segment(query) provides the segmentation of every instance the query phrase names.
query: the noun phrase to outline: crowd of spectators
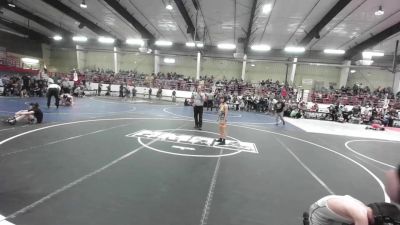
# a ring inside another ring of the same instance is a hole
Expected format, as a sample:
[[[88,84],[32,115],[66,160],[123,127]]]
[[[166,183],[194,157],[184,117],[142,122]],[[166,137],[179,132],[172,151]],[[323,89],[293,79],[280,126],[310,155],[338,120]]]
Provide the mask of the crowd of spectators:
[[[268,79],[253,83],[246,82],[240,79],[227,78],[217,79],[213,76],[201,76],[199,80],[176,73],[168,73],[146,74],[133,71],[121,71],[116,74],[112,71],[107,71],[98,69],[78,74],[77,79],[73,79],[73,72],[65,74],[59,73],[50,75],[61,87],[63,93],[75,93],[82,95],[90,86],[85,84],[93,82],[108,86],[105,95],[110,95],[111,84],[120,84],[119,96],[123,97],[136,94],[135,86],[148,87],[149,92],[152,87],[156,89],[157,97],[162,98],[162,89],[171,89],[185,91],[195,91],[200,85],[206,93],[206,105],[209,110],[219,105],[218,101],[221,96],[228,96],[228,103],[235,110],[239,110],[269,113],[273,112],[274,105],[278,98],[286,99],[286,106],[283,115],[297,118],[311,118],[329,120],[341,122],[366,123],[379,119],[383,124],[392,125],[393,119],[397,118],[396,108],[400,108],[398,101],[400,96],[396,96],[390,88],[379,88],[372,90],[367,86],[358,83],[352,87],[344,87],[335,90],[333,88],[312,92],[308,100],[314,103],[310,108],[307,103],[300,101],[297,89],[290,86],[285,86],[283,82]],[[28,96],[44,96],[47,88],[47,79],[26,74],[16,74],[14,75],[2,75],[0,81],[0,86],[4,86],[2,95],[9,96],[14,95],[23,97]],[[318,104],[332,104],[324,113],[319,110]],[[363,108],[362,112],[356,109]],[[99,95],[102,90],[98,90]]]
[[[396,94],[393,91],[391,87],[379,87],[372,91],[368,86],[364,86],[361,82],[360,84],[354,84],[353,87],[342,87],[339,89],[327,89],[319,91],[314,91],[311,95],[311,100],[312,102],[328,104],[333,104],[339,102],[345,105],[360,105],[364,106],[371,105],[378,107],[383,107],[384,101],[386,99],[393,103],[395,100],[400,98],[400,92]]]
[[[47,86],[47,79],[40,79],[35,76],[31,76],[27,74],[19,75],[21,74],[13,74],[11,75],[5,75],[1,76],[0,83],[0,87],[2,87],[2,96],[17,96],[24,97],[33,96],[37,96],[41,97],[44,96]]]
[[[37,75],[27,74],[5,74],[0,76],[0,94],[4,96],[34,97],[41,97],[46,96],[47,89],[48,85],[48,75],[41,76]],[[82,79],[76,82],[71,85],[70,77],[66,75],[59,74],[51,76],[55,83],[59,84],[62,90],[62,93],[72,93],[79,92],[84,90],[86,81]]]

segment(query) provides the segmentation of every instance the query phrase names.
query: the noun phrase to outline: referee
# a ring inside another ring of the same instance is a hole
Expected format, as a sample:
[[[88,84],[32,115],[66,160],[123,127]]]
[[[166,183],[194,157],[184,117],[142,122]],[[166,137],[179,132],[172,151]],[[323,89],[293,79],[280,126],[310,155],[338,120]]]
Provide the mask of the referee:
[[[196,129],[201,130],[202,128],[202,120],[204,103],[205,99],[205,95],[202,91],[201,86],[198,86],[197,91],[197,92],[192,94],[192,100],[194,112],[195,126]]]
[[[48,78],[48,82],[47,97],[47,107],[50,108],[51,97],[54,96],[55,98],[55,104],[58,109],[59,105],[59,96],[61,88],[58,84],[55,84],[53,79],[52,78]]]

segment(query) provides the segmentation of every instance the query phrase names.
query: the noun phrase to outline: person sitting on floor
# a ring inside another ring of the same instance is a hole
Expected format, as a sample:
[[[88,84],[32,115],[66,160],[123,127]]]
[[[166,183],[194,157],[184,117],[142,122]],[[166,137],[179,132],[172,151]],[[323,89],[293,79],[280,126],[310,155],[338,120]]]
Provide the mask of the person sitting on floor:
[[[366,129],[379,130],[383,131],[385,130],[384,126],[380,120],[375,119],[373,120],[372,121],[371,125],[366,127]]]
[[[398,224],[400,223],[400,211],[396,206],[396,205],[383,202],[381,203],[373,203],[366,205],[360,201],[350,196],[329,195],[322,198],[317,201],[310,206],[309,213],[303,213],[303,224],[308,225],[326,225],[343,224],[366,225],[371,225]]]
[[[69,94],[63,94],[61,100],[61,105],[66,106],[72,106],[73,104],[73,96],[72,96]]]
[[[18,122],[24,121],[29,123],[31,124],[42,123],[43,118],[43,114],[39,107],[39,104],[37,103],[30,103],[29,105],[29,109],[27,110],[21,110],[15,113],[15,115],[7,120],[6,122],[10,124],[10,125],[14,125]]]

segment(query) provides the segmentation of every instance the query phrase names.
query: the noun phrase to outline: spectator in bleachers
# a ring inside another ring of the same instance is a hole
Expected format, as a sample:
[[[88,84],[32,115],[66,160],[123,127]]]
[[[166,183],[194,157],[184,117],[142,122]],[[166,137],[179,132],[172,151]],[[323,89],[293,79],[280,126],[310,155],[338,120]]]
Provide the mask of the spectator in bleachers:
[[[100,96],[101,95],[102,87],[102,82],[99,82],[98,84],[97,95]]]

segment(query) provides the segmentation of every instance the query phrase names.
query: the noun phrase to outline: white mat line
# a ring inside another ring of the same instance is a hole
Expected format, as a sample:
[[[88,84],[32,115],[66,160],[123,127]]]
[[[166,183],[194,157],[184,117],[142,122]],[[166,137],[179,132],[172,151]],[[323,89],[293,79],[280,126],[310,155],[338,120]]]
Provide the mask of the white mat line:
[[[380,164],[394,169],[397,168],[396,166],[388,164],[370,157],[369,157],[354,150],[350,147],[349,146],[350,143],[355,142],[383,142],[396,143],[400,143],[395,141],[390,141],[372,140],[350,140],[345,143],[345,147],[350,151],[360,156],[375,162]]]
[[[301,161],[295,153],[283,143],[280,139],[276,138],[275,138],[285,149],[286,150],[292,155],[305,170],[316,180],[317,180],[317,182],[321,184],[321,186],[325,188],[331,195],[332,195],[336,194],[328,187],[326,183],[321,180],[307,165]]]
[[[58,189],[47,195],[27,206],[26,206],[19,210],[2,219],[0,219],[0,225],[2,225],[1,223],[7,219],[11,219],[16,217],[21,214],[22,214],[51,199],[61,193],[72,188],[73,187],[79,184],[92,177],[123,160],[136,153],[142,149],[146,147],[145,146],[141,146],[137,148],[118,158],[109,163],[102,167],[92,172],[87,174],[72,182]],[[147,144],[149,145],[159,140],[157,139],[153,140]],[[178,128],[178,129],[184,126],[185,126],[185,124],[179,127]]]
[[[200,221],[200,225],[204,225],[208,223],[207,222],[211,206],[215,188],[219,170],[220,166],[221,157],[219,157],[216,164],[212,178],[207,196],[203,210],[202,216]],[[221,155],[223,151],[222,149],[221,149],[219,154]]]
[[[14,224],[10,222],[5,220],[5,217],[0,214],[0,225],[14,225]]]

